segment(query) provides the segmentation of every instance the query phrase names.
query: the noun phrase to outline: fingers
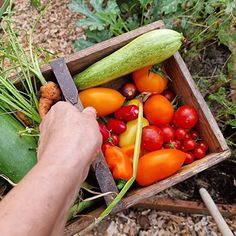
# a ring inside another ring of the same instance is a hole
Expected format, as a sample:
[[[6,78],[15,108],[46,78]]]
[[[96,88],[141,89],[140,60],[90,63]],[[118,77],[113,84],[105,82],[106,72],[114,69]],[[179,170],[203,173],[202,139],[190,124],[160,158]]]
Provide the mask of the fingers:
[[[95,118],[96,118],[96,113],[97,113],[95,109],[92,107],[88,107],[86,108],[81,112],[84,113],[89,114],[90,115]]]

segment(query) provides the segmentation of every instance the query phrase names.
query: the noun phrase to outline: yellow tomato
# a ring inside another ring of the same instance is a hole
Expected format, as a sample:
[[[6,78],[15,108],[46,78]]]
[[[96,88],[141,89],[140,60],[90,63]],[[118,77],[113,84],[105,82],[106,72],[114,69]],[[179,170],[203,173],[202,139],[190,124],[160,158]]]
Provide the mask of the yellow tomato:
[[[125,100],[125,96],[124,98],[118,91],[110,88],[106,88],[98,87],[96,88],[92,88],[84,90],[81,92],[79,94],[80,99],[84,107],[92,106],[96,109],[98,117],[99,116],[105,116],[110,114],[114,112],[120,108],[123,104]]]
[[[119,146],[122,147],[129,145],[135,144],[136,134],[138,122],[138,119],[134,119],[136,120],[129,121],[126,125],[127,128],[125,132],[120,135],[120,139]],[[144,118],[143,119],[143,127],[148,126],[149,124],[148,120]]]
[[[139,106],[139,100],[135,98],[135,99],[130,100],[127,104],[128,105],[134,105]]]

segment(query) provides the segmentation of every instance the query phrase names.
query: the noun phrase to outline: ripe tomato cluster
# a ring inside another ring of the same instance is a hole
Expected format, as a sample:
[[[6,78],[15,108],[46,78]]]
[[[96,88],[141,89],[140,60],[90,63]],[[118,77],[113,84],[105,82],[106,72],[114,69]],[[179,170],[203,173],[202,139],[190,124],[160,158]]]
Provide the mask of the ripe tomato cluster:
[[[142,135],[141,148],[143,153],[152,152],[161,149],[178,149],[188,154],[184,163],[189,164],[196,160],[205,157],[208,150],[208,143],[204,140],[202,140],[199,133],[196,128],[199,118],[198,113],[195,108],[189,105],[184,105],[180,106],[176,109],[174,104],[175,102],[175,94],[167,87],[169,80],[169,78],[163,66],[158,65],[156,66],[150,66],[134,72],[132,75],[133,81],[124,84],[120,91],[120,93],[126,98],[124,105],[114,112],[109,118],[106,124],[102,123],[99,124],[103,139],[102,151],[105,153],[106,148],[110,146],[118,146],[122,148],[130,145],[134,145],[136,133],[138,113],[138,101],[137,97],[144,93],[146,94],[144,104],[144,115]]]

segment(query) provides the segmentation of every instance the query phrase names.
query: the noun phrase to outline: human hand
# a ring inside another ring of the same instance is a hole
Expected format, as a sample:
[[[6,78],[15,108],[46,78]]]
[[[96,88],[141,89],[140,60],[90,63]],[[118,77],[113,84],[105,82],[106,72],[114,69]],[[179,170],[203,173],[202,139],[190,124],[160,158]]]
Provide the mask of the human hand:
[[[58,161],[66,164],[66,163],[70,162],[74,165],[78,165],[83,168],[88,169],[90,165],[98,153],[101,147],[102,139],[96,119],[96,111],[92,108],[87,108],[82,111],[84,112],[79,112],[77,108],[66,102],[57,102],[50,110],[43,120],[40,126],[40,137],[38,151],[38,160],[46,159],[53,163]]]

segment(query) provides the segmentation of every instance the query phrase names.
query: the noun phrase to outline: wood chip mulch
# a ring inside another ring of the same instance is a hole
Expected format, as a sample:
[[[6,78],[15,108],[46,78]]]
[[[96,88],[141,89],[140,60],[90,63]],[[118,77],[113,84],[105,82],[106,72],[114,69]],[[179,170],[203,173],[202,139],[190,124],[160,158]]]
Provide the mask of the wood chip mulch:
[[[35,44],[38,44],[52,53],[59,57],[65,56],[70,54],[74,52],[72,44],[77,38],[82,37],[84,33],[82,29],[74,26],[77,20],[82,17],[80,14],[72,12],[68,7],[69,0],[64,0],[60,1],[54,0],[40,21],[40,23],[35,31],[33,40]],[[15,12],[13,17],[15,26],[26,31],[21,33],[21,38],[24,43],[26,39],[26,33],[32,28],[33,22],[37,19],[38,15],[38,10],[30,5],[30,1],[22,0],[14,0],[14,10]],[[44,0],[41,3],[45,5],[48,2]]]

